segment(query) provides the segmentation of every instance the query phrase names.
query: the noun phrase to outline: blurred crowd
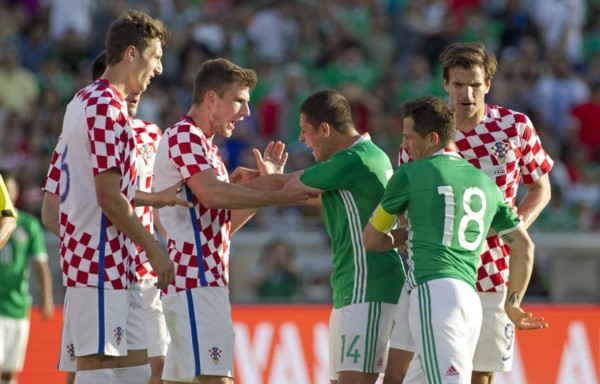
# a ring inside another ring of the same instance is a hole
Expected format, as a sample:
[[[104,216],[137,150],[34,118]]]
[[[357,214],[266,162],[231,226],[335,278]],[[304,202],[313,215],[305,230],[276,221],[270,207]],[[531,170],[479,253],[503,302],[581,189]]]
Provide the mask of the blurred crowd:
[[[480,41],[497,54],[500,70],[494,79],[487,101],[529,114],[545,146],[556,162],[552,174],[553,199],[535,225],[540,231],[600,230],[600,0],[278,0],[0,0],[0,165],[17,172],[23,189],[18,207],[39,215],[42,196],[40,188],[61,127],[64,110],[74,93],[91,81],[91,61],[103,48],[105,33],[112,20],[126,8],[141,9],[164,20],[172,32],[165,50],[163,75],[155,78],[142,99],[137,116],[166,128],[186,113],[191,101],[192,84],[199,64],[210,57],[224,57],[258,72],[259,84],[252,94],[251,115],[227,142],[219,143],[231,172],[239,164],[253,166],[252,147],[262,149],[271,138],[285,141],[290,155],[287,170],[301,169],[314,160],[298,140],[299,105],[310,93],[323,88],[337,88],[351,101],[357,127],[371,136],[396,161],[402,133],[401,102],[422,95],[445,95],[437,56],[447,44],[456,41]],[[318,222],[316,212],[294,208],[267,208],[251,225],[278,228],[296,228]]]

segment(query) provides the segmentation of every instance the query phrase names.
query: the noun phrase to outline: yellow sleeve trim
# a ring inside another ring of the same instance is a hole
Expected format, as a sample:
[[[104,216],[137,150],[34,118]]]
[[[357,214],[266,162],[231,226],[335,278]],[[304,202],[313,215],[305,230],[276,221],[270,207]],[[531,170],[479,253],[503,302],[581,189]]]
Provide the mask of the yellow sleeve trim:
[[[7,189],[3,180],[0,175],[0,217],[16,217],[16,213],[13,205],[9,197]]]
[[[391,214],[387,212],[382,208],[381,204],[379,204],[373,213],[369,221],[374,228],[379,231],[385,233],[389,232],[394,226],[396,222],[396,216]]]

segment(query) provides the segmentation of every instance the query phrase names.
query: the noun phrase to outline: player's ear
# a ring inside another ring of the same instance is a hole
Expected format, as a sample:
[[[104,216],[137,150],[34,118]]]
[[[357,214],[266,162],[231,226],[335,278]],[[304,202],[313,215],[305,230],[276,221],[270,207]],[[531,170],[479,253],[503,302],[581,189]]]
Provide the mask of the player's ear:
[[[437,132],[432,132],[428,135],[428,139],[431,144],[436,145],[440,142],[440,138]]]
[[[319,126],[319,130],[323,133],[325,137],[329,137],[329,136],[331,132],[331,127],[328,123],[324,122],[321,122]]]

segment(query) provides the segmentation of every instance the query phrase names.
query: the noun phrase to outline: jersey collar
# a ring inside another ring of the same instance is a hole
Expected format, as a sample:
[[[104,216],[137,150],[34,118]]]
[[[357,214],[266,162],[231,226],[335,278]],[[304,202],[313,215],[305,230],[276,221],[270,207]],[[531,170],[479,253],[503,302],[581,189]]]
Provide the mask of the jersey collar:
[[[364,141],[372,140],[371,139],[369,133],[365,133],[360,136],[359,137],[351,146],[351,147],[360,143]]]

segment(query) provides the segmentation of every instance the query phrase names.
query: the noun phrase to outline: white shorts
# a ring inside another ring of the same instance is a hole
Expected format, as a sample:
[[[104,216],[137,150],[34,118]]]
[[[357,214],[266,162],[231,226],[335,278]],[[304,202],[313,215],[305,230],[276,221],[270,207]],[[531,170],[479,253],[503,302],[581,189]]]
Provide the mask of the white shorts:
[[[164,366],[162,379],[171,381],[192,382],[194,377],[208,375],[234,378],[234,342],[235,338],[231,316],[231,308],[227,289],[219,287],[202,287],[175,293],[162,295],[163,309],[171,341],[168,347]]]
[[[339,372],[348,371],[371,373],[384,373],[387,362],[388,348],[396,305],[382,302],[369,302],[349,305],[332,310],[329,325],[329,367],[331,380],[338,380]]]
[[[140,284],[136,282],[129,290],[129,307],[126,328],[126,337],[128,350],[146,350],[148,345],[147,340],[147,330],[145,312]]]
[[[404,284],[395,313],[391,337],[390,340],[390,348],[414,352],[416,349],[410,330],[409,321],[409,316],[410,296],[407,284]]]
[[[149,277],[141,280],[139,283],[141,290],[147,333],[148,357],[166,356],[169,339],[166,323],[164,316],[163,309],[160,297],[160,290],[154,285],[157,280],[157,277]]]
[[[475,371],[490,372],[506,372],[512,369],[514,342],[515,335],[514,326],[506,314],[504,307],[505,296],[506,292],[501,292],[479,293],[483,311],[483,318],[482,327],[476,349],[473,365]]]
[[[129,290],[112,290],[108,289],[100,290],[95,287],[67,287],[65,298],[63,326],[63,339],[67,344],[70,340],[72,345],[71,349],[74,356],[84,356],[98,354],[112,356],[126,356],[128,348],[128,342],[126,332],[127,321],[129,309]],[[61,353],[69,351],[69,347],[65,346]]]
[[[126,343],[124,344],[128,350],[135,350],[146,349],[146,328],[140,288],[137,284],[128,290],[104,290],[106,298],[108,292],[124,292],[123,295],[127,297],[127,307],[125,311],[127,317],[124,335]],[[97,295],[97,288],[67,288],[67,294],[65,298],[63,313],[64,318],[61,339],[61,348],[59,358],[58,368],[60,371],[73,372],[77,372],[76,357],[77,350],[72,333],[67,327],[70,322],[67,321],[68,315],[67,311],[70,303],[68,296],[89,295],[90,289],[96,291],[91,295]],[[93,353],[77,354],[82,357]],[[83,290],[88,292],[87,294],[76,290]],[[68,293],[75,290],[79,293]],[[105,300],[106,305],[110,305],[108,301]],[[108,352],[103,354],[111,355]],[[114,331],[115,334],[120,331]]]
[[[411,364],[407,373],[404,383],[438,383],[443,384],[448,383],[471,384],[472,360],[480,330],[482,313],[480,303],[473,287],[460,280],[447,278],[433,280],[419,285],[410,292],[410,327],[417,350],[418,364]]]
[[[30,328],[30,318],[18,319],[0,316],[0,367],[3,372],[21,372],[23,368]]]

